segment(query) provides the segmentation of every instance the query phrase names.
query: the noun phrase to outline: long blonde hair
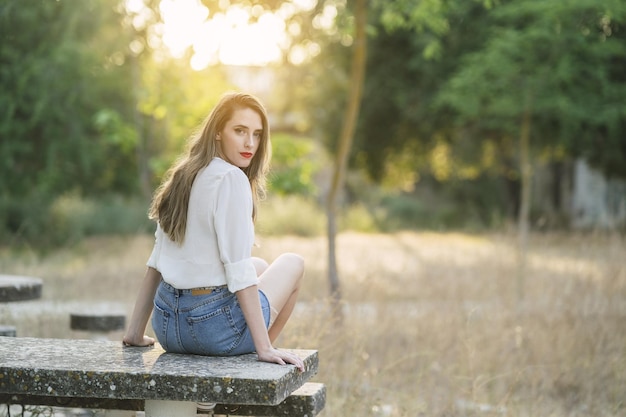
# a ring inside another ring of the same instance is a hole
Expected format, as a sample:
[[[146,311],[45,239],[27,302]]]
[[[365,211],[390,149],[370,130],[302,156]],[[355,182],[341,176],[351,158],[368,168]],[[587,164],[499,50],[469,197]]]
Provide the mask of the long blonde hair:
[[[270,131],[266,110],[258,99],[250,94],[236,93],[226,93],[220,100],[194,135],[190,137],[187,150],[172,166],[166,173],[163,181],[154,194],[149,213],[151,219],[158,221],[164,232],[174,241],[181,245],[184,240],[187,221],[187,214],[192,185],[196,176],[201,169],[207,166],[214,157],[219,156],[216,141],[217,134],[222,131],[225,125],[232,117],[235,110],[249,108],[258,113],[261,118],[263,127],[261,140],[257,151],[249,166],[242,169],[250,181],[253,199],[253,219],[256,219],[256,209],[258,202],[265,194],[265,182],[271,156]]]

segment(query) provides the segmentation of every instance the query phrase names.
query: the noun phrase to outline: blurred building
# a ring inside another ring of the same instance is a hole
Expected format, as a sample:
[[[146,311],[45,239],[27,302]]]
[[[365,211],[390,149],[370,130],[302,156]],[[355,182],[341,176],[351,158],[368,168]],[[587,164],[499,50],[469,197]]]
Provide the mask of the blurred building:
[[[574,163],[573,180],[573,187],[571,207],[571,225],[575,228],[590,228],[613,229],[626,227],[626,180],[608,179],[598,171],[589,166],[583,159],[579,159]]]

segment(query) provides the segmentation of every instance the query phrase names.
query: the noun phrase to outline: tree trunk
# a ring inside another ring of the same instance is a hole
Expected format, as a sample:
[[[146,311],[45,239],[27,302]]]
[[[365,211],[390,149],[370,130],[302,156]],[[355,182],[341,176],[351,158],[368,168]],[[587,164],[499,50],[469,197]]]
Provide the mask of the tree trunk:
[[[532,169],[530,161],[530,138],[531,116],[530,104],[528,104],[524,110],[521,127],[520,138],[520,162],[521,184],[520,207],[518,221],[518,264],[516,288],[518,305],[523,300],[524,296],[525,279],[528,244],[529,227],[530,221]]]
[[[144,116],[139,109],[140,93],[142,83],[141,78],[140,57],[131,57],[134,100],[135,99],[133,116],[134,122],[134,126],[138,136],[138,140],[136,150],[137,168],[141,197],[149,201],[152,191],[150,181],[150,175],[148,159],[147,142],[149,137],[144,120]]]
[[[356,0],[355,5],[355,14],[356,30],[352,60],[348,101],[340,138],[339,138],[332,178],[327,201],[328,249],[328,273],[331,297],[337,308],[341,298],[341,287],[337,269],[336,246],[338,198],[343,187],[348,158],[352,143],[359,112],[365,74],[366,58],[366,46],[367,0]]]

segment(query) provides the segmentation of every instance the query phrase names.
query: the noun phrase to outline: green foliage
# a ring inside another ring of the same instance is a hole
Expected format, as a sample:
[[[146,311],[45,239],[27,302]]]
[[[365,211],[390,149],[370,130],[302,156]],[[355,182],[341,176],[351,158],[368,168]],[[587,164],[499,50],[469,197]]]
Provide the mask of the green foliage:
[[[192,70],[183,59],[179,60],[170,59],[159,62],[147,62],[142,67],[141,93],[137,105],[140,112],[146,119],[143,127],[145,140],[144,146],[149,152],[150,158],[165,160],[164,164],[155,163],[162,169],[154,172],[158,179],[164,173],[163,166],[167,166],[183,151],[187,140],[209,113],[224,91],[234,89],[227,81],[224,72],[219,68],[210,68],[200,71]]]
[[[510,1],[404,1],[374,2],[371,20],[366,84],[351,165],[366,171],[377,182],[403,190],[426,186],[419,180],[433,175],[444,184],[437,190],[453,201],[461,189],[465,199],[473,202],[470,216],[460,218],[476,224],[499,224],[503,216],[514,215],[517,204],[512,192],[519,180],[516,143],[520,133],[520,120],[526,106],[532,110],[531,137],[535,156],[556,148],[559,160],[583,156],[609,175],[626,176],[626,143],[621,133],[626,127],[626,108],[622,104],[626,86],[623,69],[626,65],[626,10],[622,2],[613,0],[553,2],[537,0]],[[316,114],[316,134],[333,148],[331,139],[336,137],[344,103],[338,98],[345,94],[346,52],[341,46],[331,44],[322,51],[318,64],[326,85],[315,90],[320,96],[312,102],[311,114]],[[498,198],[487,199],[481,190],[491,190]]]
[[[351,160],[352,167],[362,170],[393,194],[369,199],[364,191],[355,194],[342,215],[343,228],[449,227],[463,224],[494,225],[515,206],[511,192],[518,178],[515,143],[519,135],[520,116],[526,107],[531,108],[533,152],[561,159],[582,156],[611,176],[626,176],[626,106],[626,9],[621,0],[521,1],[480,0],[370,1],[368,59],[363,100]],[[198,72],[188,66],[189,57],[169,59],[158,40],[159,0],[148,0],[141,19],[127,14],[123,1],[3,0],[0,4],[0,226],[3,241],[27,239],[57,243],[108,230],[130,230],[147,220],[127,197],[101,197],[114,195],[147,197],[192,133],[225,90],[231,89],[224,67],[214,66]],[[323,1],[306,10],[294,9],[286,23],[293,45],[322,52],[300,66],[287,62],[275,69],[278,81],[268,102],[275,123],[273,167],[270,176],[270,194],[277,198],[270,209],[300,225],[287,227],[274,220],[269,229],[316,235],[324,230],[320,208],[313,201],[322,169],[330,164],[315,145],[322,144],[333,154],[343,118],[354,25],[350,2]],[[250,10],[276,11],[286,2],[242,2]],[[333,28],[316,24],[327,6],[338,11]],[[207,1],[211,11],[224,10],[228,2]],[[428,187],[438,194],[436,200],[418,193]],[[284,128],[297,130],[298,136],[279,132]],[[122,215],[126,206],[140,217]],[[302,215],[287,215],[287,205]],[[289,199],[302,194],[306,199]]]
[[[405,31],[412,33],[418,33],[425,42],[422,51],[423,56],[427,59],[440,58],[442,53],[441,36],[447,33],[450,29],[450,23],[448,19],[448,10],[457,5],[453,2],[444,0],[424,0],[420,1],[410,0],[400,0],[391,2],[377,1],[374,5],[374,10],[380,13],[380,22],[385,30],[390,32]]]
[[[503,205],[501,201],[495,201],[503,195],[497,192],[499,185],[484,181],[466,181],[447,185],[444,191],[436,195],[431,192],[413,193],[392,193],[385,195],[380,203],[378,221],[379,229],[387,232],[406,229],[421,230],[468,230],[477,231],[500,227],[506,214],[502,209]]]
[[[136,152],[139,140],[138,133],[133,125],[124,120],[123,116],[116,110],[105,108],[96,112],[92,120],[94,132],[98,135],[100,148],[98,153],[94,152],[93,159],[100,167],[98,175],[89,188],[81,187],[86,194],[91,194],[95,191],[99,192],[116,191],[127,194],[137,190],[137,167]]]
[[[465,128],[474,140],[480,140],[487,132],[492,137],[518,136],[521,113],[530,108],[533,126],[532,137],[536,150],[548,146],[563,145],[571,156],[583,155],[609,174],[626,176],[626,147],[621,134],[626,123],[626,108],[621,104],[626,93],[626,78],[620,70],[626,63],[626,44],[623,39],[626,28],[626,12],[621,2],[584,0],[556,3],[534,0],[511,2],[494,8],[491,14],[490,36],[481,48],[462,57],[461,66],[441,90],[437,103],[455,110],[457,125]]]
[[[74,3],[63,1],[7,0],[0,7],[0,90],[4,91],[0,98],[0,135],[1,139],[0,166],[0,194],[5,198],[24,197],[35,192],[49,195],[78,186],[88,192],[99,192],[113,184],[127,183],[128,179],[98,183],[101,173],[111,163],[109,150],[115,146],[101,137],[92,123],[94,115],[103,108],[127,109],[131,99],[126,68],[111,63],[109,58],[124,47],[123,34],[108,42],[98,42],[97,36],[103,28],[115,21],[117,16],[108,1],[88,0]],[[125,172],[113,168],[113,176],[122,176]],[[125,167],[129,161],[121,158],[118,167]]]
[[[99,111],[95,114],[93,122],[94,126],[105,142],[119,150],[120,154],[127,156],[132,154],[137,146],[138,140],[137,133],[133,126],[123,120],[121,116],[117,111],[110,109],[104,109]]]
[[[412,17],[397,4],[391,5],[381,2],[378,6],[382,13],[398,13],[404,23],[400,25],[393,25],[384,20],[371,23],[378,28],[377,35],[370,40],[366,85],[355,145],[357,158],[353,161],[367,171],[374,180],[385,182],[388,174],[398,178],[414,176],[420,177],[414,173],[428,169],[426,154],[441,138],[446,139],[452,132],[452,122],[448,111],[433,111],[434,101],[441,87],[458,66],[458,57],[478,47],[485,35],[482,26],[484,22],[484,8],[476,2],[450,2],[421,12],[420,19],[429,21],[428,15],[438,13],[437,21],[446,22],[434,24],[434,28],[422,21],[419,25]],[[431,57],[426,51],[436,44],[441,53]],[[408,174],[398,175],[398,161]]]
[[[340,214],[339,223],[340,223],[339,228],[344,231],[351,231],[369,233],[381,232],[379,223],[375,215],[362,203],[357,203],[350,206]]]
[[[306,237],[321,236],[326,233],[326,218],[323,208],[313,199],[299,195],[271,195],[261,206],[258,220],[256,226],[256,230],[259,235],[270,236],[293,235]],[[380,231],[378,221],[363,204],[356,203],[341,211],[339,218],[340,230],[345,231],[354,231],[370,233]]]
[[[63,241],[78,241],[87,236],[110,234],[133,234],[153,231],[154,226],[153,222],[149,220],[146,213],[148,205],[145,201],[117,196],[109,196],[96,199],[83,198],[75,194],[65,194],[55,200],[50,209],[50,228],[55,231],[56,239]]]
[[[11,242],[30,242],[34,245],[39,245],[45,241],[48,244],[46,223],[48,214],[49,197],[34,193],[25,199],[11,198],[4,198],[0,199],[0,241],[4,243]]]
[[[59,219],[66,231],[58,231],[46,223],[49,207],[62,207],[61,213],[66,213],[66,195],[80,195],[91,203],[73,204],[73,208],[81,207],[91,214],[98,212],[102,195],[149,195],[167,165],[182,151],[184,141],[205,116],[227,85],[221,70],[196,72],[176,60],[153,60],[153,52],[149,47],[149,24],[158,20],[158,2],[146,2],[152,9],[140,19],[145,25],[127,15],[122,1],[88,0],[78,2],[29,0],[7,0],[0,4],[0,121],[0,205],[7,210],[0,213],[0,230],[18,240],[46,236],[42,241],[64,240],[66,236],[90,234],[93,228],[104,231],[116,229],[96,226],[85,218],[79,223],[82,211],[77,211],[77,218]],[[103,206],[115,207],[105,201]]]
[[[0,204],[3,210],[0,216],[0,232],[18,240],[29,239],[35,243],[64,241],[63,232],[58,233],[48,212],[57,196],[73,190],[83,195],[117,192],[127,193],[136,192],[138,182],[135,155],[137,136],[131,125],[133,99],[132,76],[128,60],[128,33],[120,29],[123,16],[116,11],[115,4],[102,0],[88,0],[77,2],[29,0],[5,0],[0,6],[0,133]]]
[[[321,166],[322,161],[320,156],[320,152],[315,152],[314,144],[311,140],[282,133],[272,134],[272,169],[270,175],[270,191],[281,195],[296,194],[307,196],[313,195],[316,191],[316,186],[314,182],[314,176]]]
[[[103,196],[96,198],[82,196],[77,192],[69,192],[58,196],[48,205],[38,201],[20,202],[16,200],[10,200],[8,205],[0,206],[0,213],[4,214],[3,224],[14,225],[18,227],[13,230],[0,230],[1,241],[17,244],[28,243],[36,247],[45,247],[76,243],[88,236],[111,234],[118,235],[152,232],[154,225],[147,217],[148,202],[135,198],[125,198],[118,195]]]
[[[314,236],[322,235],[325,231],[326,222],[324,213],[313,199],[294,195],[288,196],[272,196],[262,203],[259,212],[258,220],[256,226],[256,230],[260,235],[275,236],[283,235]]]

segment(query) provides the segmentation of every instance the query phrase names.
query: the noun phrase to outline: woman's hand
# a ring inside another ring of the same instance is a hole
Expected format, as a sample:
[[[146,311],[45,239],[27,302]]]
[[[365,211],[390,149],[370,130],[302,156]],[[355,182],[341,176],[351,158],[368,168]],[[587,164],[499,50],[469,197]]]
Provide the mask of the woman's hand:
[[[150,346],[154,345],[155,341],[155,339],[151,337],[145,335],[141,338],[135,338],[128,336],[130,335],[125,335],[123,339],[123,345],[126,346],[136,346],[143,347]]]
[[[301,358],[294,354],[289,352],[277,349],[272,346],[264,320],[261,309],[257,284],[235,292],[252,336],[259,360],[265,362],[275,363],[283,365],[288,364],[295,365],[301,372],[304,371],[304,364]]]
[[[148,267],[141,285],[130,321],[129,326],[123,339],[124,346],[150,346],[156,343],[154,339],[145,335],[146,328],[153,308],[153,303],[156,292],[162,278],[160,272],[152,267]]]
[[[295,365],[302,373],[304,370],[304,364],[301,358],[296,355],[286,351],[280,350],[272,347],[265,351],[261,352],[257,352],[258,357],[260,361],[281,364],[281,365],[290,364]]]

